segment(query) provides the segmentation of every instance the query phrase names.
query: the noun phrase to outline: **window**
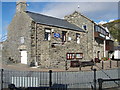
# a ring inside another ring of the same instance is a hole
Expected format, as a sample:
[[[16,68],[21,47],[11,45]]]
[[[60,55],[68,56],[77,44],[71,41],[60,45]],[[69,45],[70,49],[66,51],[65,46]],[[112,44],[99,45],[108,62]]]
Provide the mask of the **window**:
[[[49,29],[45,29],[45,40],[48,40],[48,42],[51,38],[51,30]]]
[[[85,30],[87,30],[87,26],[85,25],[84,25],[81,27]]]
[[[99,29],[97,25],[95,25],[95,31],[98,32],[98,28]]]
[[[23,44],[24,42],[24,37],[20,37],[20,43]]]
[[[62,42],[66,42],[66,34],[67,32],[66,31],[62,31]]]
[[[76,33],[76,41],[78,45],[80,42],[80,34]]]
[[[99,26],[98,28],[98,32],[101,32],[101,28]]]

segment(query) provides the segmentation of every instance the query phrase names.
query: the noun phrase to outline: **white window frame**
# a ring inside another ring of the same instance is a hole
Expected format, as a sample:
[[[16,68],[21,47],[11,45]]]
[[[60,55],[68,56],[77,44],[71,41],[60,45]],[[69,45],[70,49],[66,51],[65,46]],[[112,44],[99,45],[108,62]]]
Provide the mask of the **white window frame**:
[[[52,40],[51,39],[51,29],[45,29],[45,34],[44,35],[48,34],[47,35],[47,39],[46,37],[45,35],[45,40],[48,41]]]
[[[77,44],[80,44],[80,34],[78,33],[76,33],[76,40]]]
[[[25,38],[24,37],[20,37],[20,43],[23,44],[25,43]]]
[[[87,30],[87,25],[85,23],[83,26],[82,24],[82,29]],[[86,29],[83,27],[86,26]]]

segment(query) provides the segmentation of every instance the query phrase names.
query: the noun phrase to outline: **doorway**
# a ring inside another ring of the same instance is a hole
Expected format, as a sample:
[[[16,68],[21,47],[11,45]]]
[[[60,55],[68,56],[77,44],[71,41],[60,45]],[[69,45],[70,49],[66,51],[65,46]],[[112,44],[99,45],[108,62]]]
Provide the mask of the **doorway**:
[[[27,64],[27,51],[21,51],[21,63],[23,64]]]

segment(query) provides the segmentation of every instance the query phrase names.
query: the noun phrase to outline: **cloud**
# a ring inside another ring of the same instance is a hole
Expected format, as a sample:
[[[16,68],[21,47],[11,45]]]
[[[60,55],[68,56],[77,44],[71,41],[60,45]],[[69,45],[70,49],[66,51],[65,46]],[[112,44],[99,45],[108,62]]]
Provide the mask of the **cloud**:
[[[113,19],[112,19],[107,22],[111,22],[115,20]]]
[[[107,23],[107,21],[101,21],[97,24],[103,24]]]
[[[75,0],[25,0],[28,2],[118,2],[120,0],[79,0],[81,1]],[[19,0],[17,0],[0,0],[3,2],[15,2]]]
[[[106,20],[106,19],[108,20],[113,19],[118,17],[118,9],[117,11],[118,7],[118,3],[112,2],[98,2],[100,3],[96,2],[78,2],[80,3],[76,2],[66,2],[62,3],[51,3],[47,5],[46,6],[42,11],[39,12],[47,15],[48,15],[57,17],[62,18],[66,15],[73,13],[75,10],[78,11],[83,14],[89,18],[94,19],[92,20],[97,20],[101,21],[102,20]],[[77,7],[79,4],[79,8]]]

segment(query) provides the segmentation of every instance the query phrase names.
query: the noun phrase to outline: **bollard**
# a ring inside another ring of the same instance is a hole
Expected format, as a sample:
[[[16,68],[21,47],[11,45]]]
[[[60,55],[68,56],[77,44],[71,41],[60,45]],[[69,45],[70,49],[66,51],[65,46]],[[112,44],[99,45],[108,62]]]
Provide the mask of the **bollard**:
[[[104,62],[102,60],[102,69],[104,69]]]
[[[103,79],[99,78],[98,81],[99,86],[99,90],[102,90],[102,87]]]
[[[67,65],[67,59],[65,62],[65,70],[67,71],[68,70]]]
[[[117,59],[117,68],[119,66],[118,61]]]
[[[110,59],[110,69],[112,66],[112,61]]]
[[[1,69],[1,90],[3,90],[3,71],[5,70]]]
[[[93,69],[94,73],[94,90],[96,90],[96,69]]]
[[[79,71],[81,71],[81,61],[79,64]]]
[[[49,86],[51,89],[52,85],[52,70],[49,70]]]

